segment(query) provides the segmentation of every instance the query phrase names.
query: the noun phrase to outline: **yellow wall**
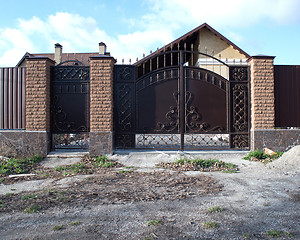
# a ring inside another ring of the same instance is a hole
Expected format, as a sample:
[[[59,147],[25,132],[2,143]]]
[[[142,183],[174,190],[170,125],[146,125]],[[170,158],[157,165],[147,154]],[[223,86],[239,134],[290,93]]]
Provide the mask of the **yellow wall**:
[[[228,58],[226,59],[248,59],[245,55],[241,53],[223,40],[218,36],[217,36],[207,28],[203,28],[199,30],[199,36],[196,45],[200,45],[200,49],[199,47],[198,51],[205,53],[207,48],[207,54],[212,55],[217,58],[221,58],[219,57],[220,53],[222,59]],[[204,56],[200,56],[198,57],[202,57]],[[214,50],[214,55],[213,53]]]

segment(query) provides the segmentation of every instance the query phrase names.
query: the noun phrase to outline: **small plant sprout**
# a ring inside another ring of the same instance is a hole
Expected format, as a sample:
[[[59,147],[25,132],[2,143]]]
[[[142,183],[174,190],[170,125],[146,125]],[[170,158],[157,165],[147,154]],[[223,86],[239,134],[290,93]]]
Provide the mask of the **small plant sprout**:
[[[64,225],[57,225],[53,227],[54,232],[55,231],[58,231],[66,229],[66,226]]]
[[[274,230],[270,230],[266,232],[267,235],[271,237],[278,238],[276,237],[281,237],[282,236],[282,232],[276,229],[272,229]]]
[[[214,229],[219,227],[219,224],[215,222],[211,221],[209,222],[205,222],[203,223],[203,227],[207,229]]]
[[[152,220],[146,221],[146,222],[148,226],[156,226],[161,225],[164,223],[159,219],[155,219],[157,220]]]
[[[69,224],[72,226],[76,226],[81,224],[81,222],[79,221],[74,221]]]
[[[208,207],[208,211],[209,213],[222,212],[224,209],[218,206],[214,206],[209,208]]]

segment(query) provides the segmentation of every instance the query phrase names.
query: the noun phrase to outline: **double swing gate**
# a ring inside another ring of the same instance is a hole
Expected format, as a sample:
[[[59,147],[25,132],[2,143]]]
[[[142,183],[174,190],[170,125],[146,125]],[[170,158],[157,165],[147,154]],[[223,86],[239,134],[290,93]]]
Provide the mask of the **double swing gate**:
[[[249,149],[249,96],[248,67],[236,66],[231,67],[215,58],[199,52],[183,50],[170,50],[156,55],[134,65],[114,65],[114,112],[115,148],[168,149],[178,149],[182,150],[195,149]]]

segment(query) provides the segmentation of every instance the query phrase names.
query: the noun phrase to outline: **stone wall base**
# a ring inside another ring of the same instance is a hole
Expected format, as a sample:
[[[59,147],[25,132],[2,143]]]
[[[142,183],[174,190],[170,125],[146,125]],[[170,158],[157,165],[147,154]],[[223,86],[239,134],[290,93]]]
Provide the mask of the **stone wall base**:
[[[89,137],[90,135],[90,140],[89,153],[92,155],[99,155],[112,154],[113,152],[113,133],[111,132],[90,132]]]
[[[251,150],[262,149],[266,147],[271,149],[275,151],[286,151],[295,146],[300,144],[300,129],[263,129],[261,130],[251,130]]]
[[[0,156],[17,157],[28,157],[32,156],[36,154],[45,157],[50,150],[50,133],[43,131],[36,131],[14,130],[0,130]]]

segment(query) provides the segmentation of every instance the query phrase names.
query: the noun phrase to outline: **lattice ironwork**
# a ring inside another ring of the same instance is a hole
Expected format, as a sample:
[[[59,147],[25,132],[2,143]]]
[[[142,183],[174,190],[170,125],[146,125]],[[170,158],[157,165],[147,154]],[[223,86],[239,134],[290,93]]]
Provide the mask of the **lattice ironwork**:
[[[233,88],[233,126],[235,131],[239,132],[243,132],[248,131],[248,89],[247,85],[241,84],[236,84]]]
[[[68,81],[73,80],[81,80],[88,81],[89,79],[89,67],[85,66],[59,66],[54,67],[54,76],[55,81],[66,80]]]
[[[229,148],[229,134],[185,134],[184,137],[185,148],[187,149],[200,148]]]
[[[136,148],[159,148],[163,149],[172,148],[179,148],[180,146],[180,135],[178,134],[136,134]]]
[[[249,135],[247,134],[241,134],[239,135],[234,135],[230,136],[232,137],[232,147],[234,148],[243,149],[247,149],[249,146]]]
[[[87,149],[89,146],[89,140],[90,142],[89,134],[87,133],[82,133],[80,134],[53,134],[52,137],[53,146],[57,149],[72,148],[80,148]]]
[[[248,81],[248,68],[246,67],[231,67],[230,70],[230,79],[233,81],[240,81],[238,82],[244,81]]]
[[[133,119],[131,108],[133,107],[132,98],[132,89],[129,85],[123,84],[124,85],[120,85],[117,87],[118,95],[118,104],[119,102],[118,109],[118,113],[117,111],[118,117],[118,127],[119,127],[121,131],[128,131],[132,130],[133,124]]]

